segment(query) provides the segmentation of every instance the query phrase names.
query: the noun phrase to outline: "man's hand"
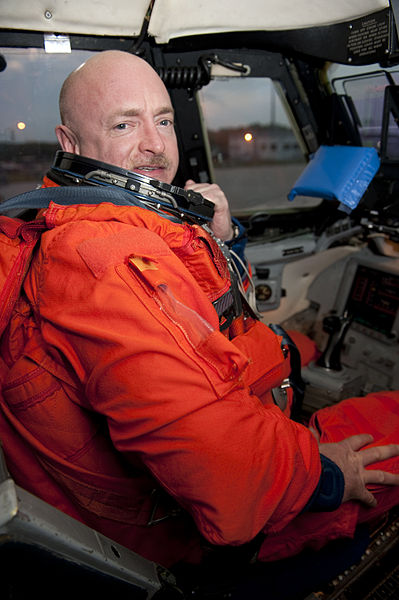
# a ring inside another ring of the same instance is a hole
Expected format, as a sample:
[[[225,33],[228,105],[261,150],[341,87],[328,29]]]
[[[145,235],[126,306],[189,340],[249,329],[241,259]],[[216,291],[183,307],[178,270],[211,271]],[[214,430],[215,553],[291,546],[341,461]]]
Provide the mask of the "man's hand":
[[[368,434],[358,434],[336,443],[329,443],[319,444],[319,449],[320,453],[329,458],[339,466],[344,475],[345,483],[343,502],[350,500],[357,500],[374,507],[377,503],[376,499],[366,487],[367,484],[376,484],[399,485],[399,474],[394,474],[377,469],[373,470],[366,470],[365,466],[399,455],[399,444],[394,444],[382,446],[376,446],[361,450],[362,447],[372,442],[374,438]]]
[[[224,241],[232,238],[233,234],[233,230],[231,220],[231,215],[227,199],[220,187],[216,184],[206,183],[196,183],[192,180],[188,180],[185,185],[185,190],[192,190],[201,194],[208,200],[215,204],[215,212],[210,226],[215,236]]]

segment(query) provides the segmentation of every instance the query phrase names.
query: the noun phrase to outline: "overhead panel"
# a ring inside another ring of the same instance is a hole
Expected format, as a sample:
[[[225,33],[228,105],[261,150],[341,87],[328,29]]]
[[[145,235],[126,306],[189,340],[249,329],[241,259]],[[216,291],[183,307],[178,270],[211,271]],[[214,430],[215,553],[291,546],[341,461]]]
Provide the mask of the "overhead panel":
[[[149,24],[148,33],[160,43],[166,43],[171,39],[184,36],[211,33],[239,31],[276,31],[335,24],[364,16],[388,7],[389,0],[285,0],[216,0],[155,0]],[[151,0],[0,0],[0,27],[7,29],[19,29],[57,33],[121,36],[137,36],[140,32]]]
[[[333,2],[324,0],[274,0],[247,0],[243,2],[235,0],[170,0],[155,0],[148,31],[160,43],[165,43],[174,38],[193,35],[240,31],[269,31],[286,30],[336,24],[365,16],[388,7],[390,0],[334,0]]]
[[[140,32],[149,4],[149,0],[12,0],[0,0],[0,27],[7,29],[17,29],[58,33],[119,36],[137,36]]]

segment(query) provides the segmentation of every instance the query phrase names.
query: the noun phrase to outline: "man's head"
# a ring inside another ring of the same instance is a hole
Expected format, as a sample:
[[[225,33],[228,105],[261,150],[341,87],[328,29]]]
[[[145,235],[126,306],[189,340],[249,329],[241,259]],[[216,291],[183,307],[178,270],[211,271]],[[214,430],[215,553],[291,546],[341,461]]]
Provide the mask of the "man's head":
[[[148,63],[136,56],[125,52],[115,51],[106,51],[94,56],[71,74],[65,81],[60,94],[60,109],[62,124],[56,127],[56,135],[63,150],[82,155],[118,166],[168,183],[172,182],[178,167],[178,151],[174,127],[173,110],[168,93],[160,78]]]

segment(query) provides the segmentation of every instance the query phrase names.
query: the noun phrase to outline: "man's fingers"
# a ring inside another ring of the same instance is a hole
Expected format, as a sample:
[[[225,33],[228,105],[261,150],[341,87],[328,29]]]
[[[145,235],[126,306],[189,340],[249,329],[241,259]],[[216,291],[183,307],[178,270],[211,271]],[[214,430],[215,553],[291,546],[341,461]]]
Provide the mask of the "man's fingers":
[[[376,499],[370,491],[365,488],[361,491],[363,492],[358,496],[357,500],[367,505],[367,506],[374,507],[378,504]]]
[[[389,444],[391,445],[378,446],[374,446],[363,450],[359,453],[362,459],[363,466],[369,465],[378,462],[397,456],[399,456],[399,444]]]
[[[345,486],[343,502],[350,500],[357,500],[371,507],[376,506],[376,500],[370,490],[365,487],[369,485],[381,486],[386,485],[399,485],[399,474],[393,474],[377,468],[373,468],[374,464],[399,455],[399,444],[394,444],[362,448],[374,441],[373,436],[368,434],[359,434],[334,443],[319,444],[320,452],[335,462],[343,472],[345,480]]]
[[[365,484],[395,485],[399,485],[399,474],[396,474],[385,471],[372,469],[367,469],[364,474],[364,480]]]
[[[373,442],[374,438],[371,434],[359,434],[346,438],[347,443],[351,446],[350,447],[353,451],[357,451],[364,446]]]
[[[197,183],[192,180],[187,180],[185,184],[185,189],[191,189],[200,193],[203,195],[210,191],[213,192],[218,191],[221,189],[216,184],[210,183]]]
[[[377,505],[377,501],[375,497],[369,492],[367,490],[367,492],[362,499],[362,502],[368,506],[370,507],[374,507]]]
[[[215,236],[223,240],[228,240],[232,238],[233,234],[233,230],[230,210],[227,198],[221,188],[216,184],[208,182],[202,183],[196,183],[192,180],[187,180],[185,184],[185,190],[192,190],[201,194],[208,200],[214,204],[214,214],[210,226]]]
[[[187,180],[185,184],[185,188],[186,190],[190,189],[197,192],[201,194],[206,198],[211,201],[215,204],[216,208],[228,209],[228,202],[223,191],[221,189],[217,184],[207,182],[203,183],[197,183],[192,180]]]

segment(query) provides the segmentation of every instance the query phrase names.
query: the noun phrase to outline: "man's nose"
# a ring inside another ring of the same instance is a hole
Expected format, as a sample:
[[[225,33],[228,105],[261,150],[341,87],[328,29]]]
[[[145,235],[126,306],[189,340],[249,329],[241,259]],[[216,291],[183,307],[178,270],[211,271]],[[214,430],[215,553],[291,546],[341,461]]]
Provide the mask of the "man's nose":
[[[156,154],[160,154],[164,151],[165,147],[164,141],[161,133],[155,123],[147,123],[143,125],[140,139],[140,143],[139,147],[141,152],[150,152]]]

